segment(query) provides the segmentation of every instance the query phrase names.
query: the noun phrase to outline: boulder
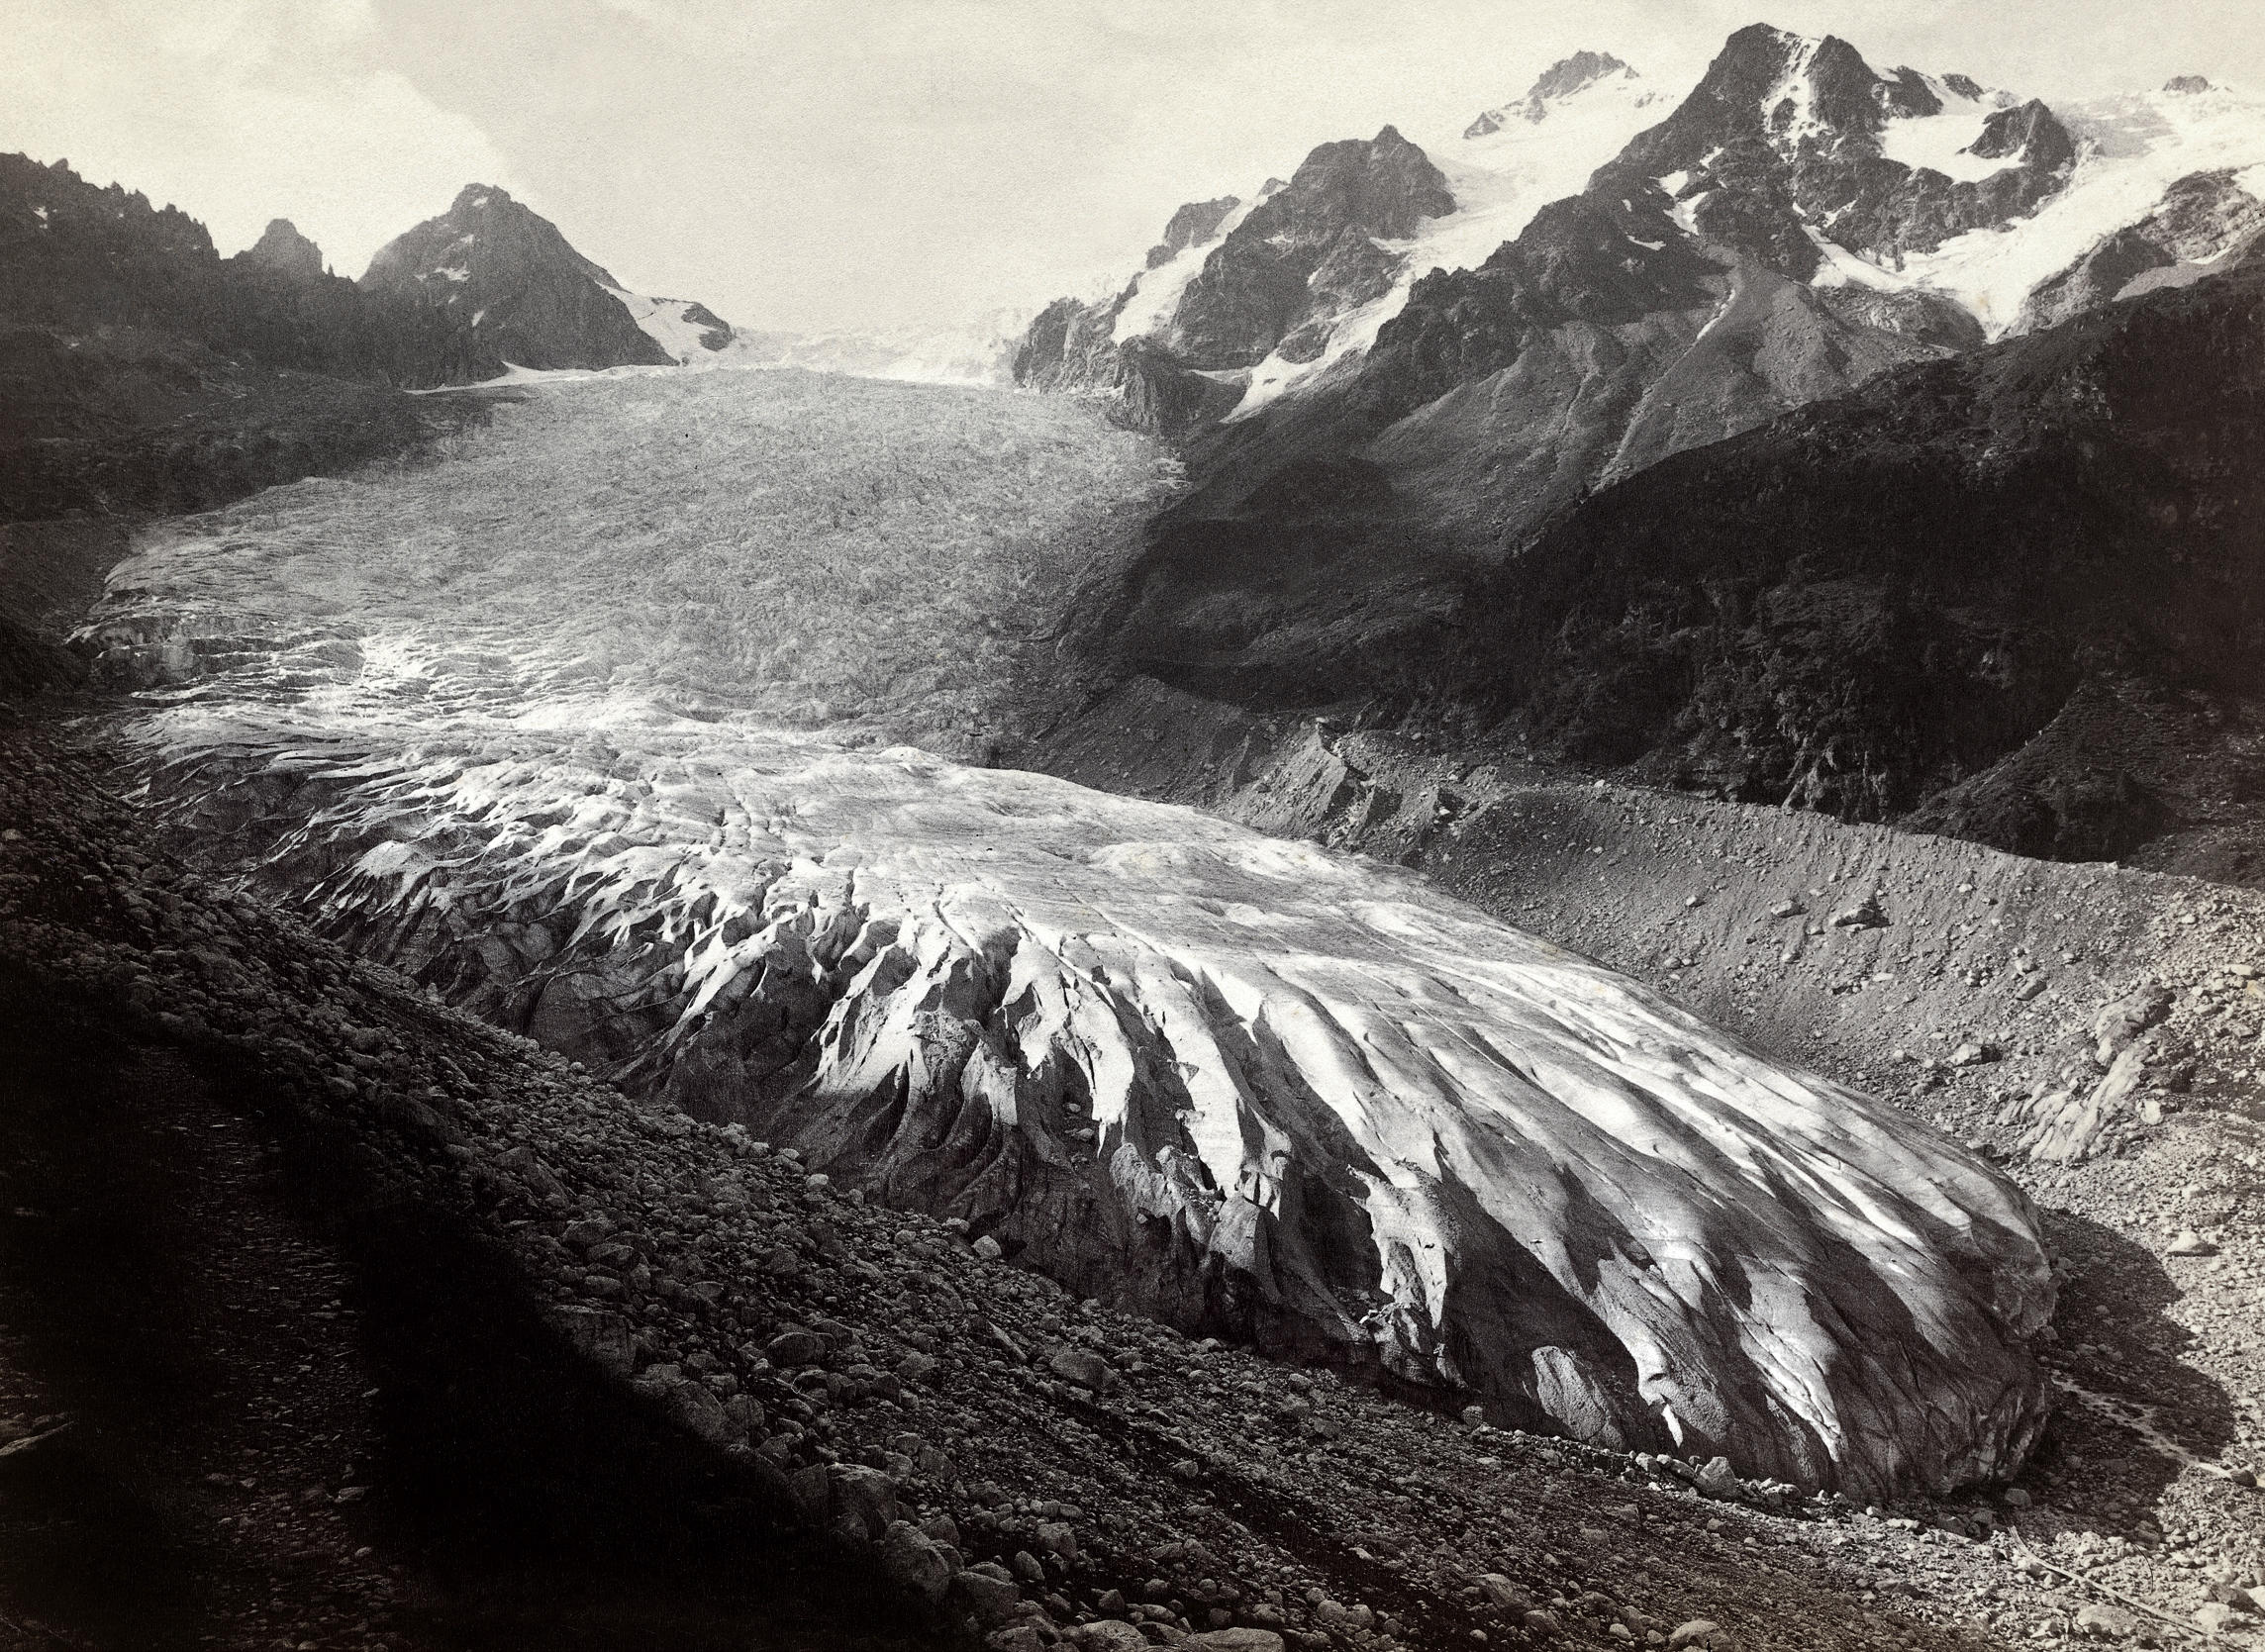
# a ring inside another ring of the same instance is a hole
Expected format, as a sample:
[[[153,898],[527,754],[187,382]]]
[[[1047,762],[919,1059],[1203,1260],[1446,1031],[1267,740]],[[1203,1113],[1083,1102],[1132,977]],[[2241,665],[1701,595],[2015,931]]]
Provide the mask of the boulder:
[[[879,1561],[884,1574],[895,1585],[934,1605],[942,1600],[951,1581],[951,1568],[936,1541],[910,1523],[896,1519],[885,1528],[879,1548]]]
[[[2122,1606],[2108,1603],[2093,1603],[2080,1607],[2074,1616],[2074,1627],[2081,1638],[2108,1641],[2127,1640],[2137,1633],[2140,1627],[2140,1620],[2136,1614]]]
[[[836,1515],[851,1514],[869,1537],[880,1537],[897,1518],[896,1487],[885,1473],[863,1465],[837,1463],[828,1465],[832,1509]]]

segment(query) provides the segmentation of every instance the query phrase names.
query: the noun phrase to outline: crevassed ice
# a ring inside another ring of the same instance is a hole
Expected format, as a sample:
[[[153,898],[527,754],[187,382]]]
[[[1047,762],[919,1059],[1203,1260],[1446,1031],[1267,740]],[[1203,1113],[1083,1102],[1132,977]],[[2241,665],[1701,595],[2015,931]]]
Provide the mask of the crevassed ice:
[[[169,679],[133,723],[159,794],[219,842],[262,844],[253,873],[337,930],[468,1001],[610,1061],[626,1082],[802,1143],[814,1162],[889,1198],[972,1215],[1077,1288],[1481,1399],[1502,1418],[1609,1442],[1727,1453],[1747,1472],[1861,1489],[1955,1482],[2010,1469],[2041,1425],[2047,1390],[2027,1351],[2052,1293],[2027,1204],[1980,1163],[1892,1108],[1766,1059],[1635,983],[1439,895],[1415,877],[1175,809],[780,725],[762,712],[684,702],[605,668],[650,639],[569,473],[607,434],[628,444],[668,382],[646,379],[549,389],[546,419],[498,436],[526,486],[521,519],[483,518],[438,474],[289,489],[148,541],[91,633],[164,651]],[[699,537],[704,508],[658,460],[611,478],[630,514],[675,504],[675,535]],[[423,533],[412,587],[385,576],[388,535]],[[692,399],[765,395],[759,375],[683,380]],[[495,957],[539,926],[533,966]]]

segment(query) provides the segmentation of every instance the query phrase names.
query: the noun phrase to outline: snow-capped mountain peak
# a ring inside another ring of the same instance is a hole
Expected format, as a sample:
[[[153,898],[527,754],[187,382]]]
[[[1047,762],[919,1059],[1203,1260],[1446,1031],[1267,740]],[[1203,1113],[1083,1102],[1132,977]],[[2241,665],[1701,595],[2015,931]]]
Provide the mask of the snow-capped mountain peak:
[[[1611,53],[1584,49],[1550,66],[1535,81],[1523,98],[1481,113],[1463,132],[1464,140],[1479,140],[1500,131],[1513,120],[1537,125],[1569,101],[1609,78],[1639,79],[1638,71]]]
[[[509,366],[545,370],[678,364],[729,343],[733,329],[705,307],[691,301],[649,297],[630,292],[608,270],[575,249],[555,226],[496,186],[472,183],[460,190],[446,213],[407,232],[379,251],[359,283],[367,290],[415,296],[464,336],[455,351],[469,377],[490,377]]]
[[[1434,136],[1423,146],[1446,179],[1456,210],[1421,224],[1414,238],[1392,246],[1400,262],[1389,288],[1337,319],[1323,349],[1300,360],[1278,349],[1252,369],[1248,389],[1231,417],[1247,417],[1284,393],[1313,382],[1335,364],[1368,348],[1383,326],[1401,312],[1415,283],[1433,269],[1474,269],[1504,243],[1516,238],[1545,203],[1579,192],[1593,172],[1665,113],[1672,95],[1644,79],[1638,69],[1610,52],[1583,50],[1543,70],[1524,97],[1483,114],[1457,135]]]

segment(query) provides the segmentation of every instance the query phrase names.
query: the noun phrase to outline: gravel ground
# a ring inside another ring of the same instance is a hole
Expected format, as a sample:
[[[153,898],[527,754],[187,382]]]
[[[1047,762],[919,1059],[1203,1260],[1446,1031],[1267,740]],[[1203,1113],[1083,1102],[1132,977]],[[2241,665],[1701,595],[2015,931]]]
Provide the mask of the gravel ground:
[[[1452,894],[1651,983],[1765,1050],[1889,1097],[1993,1157],[2041,1204],[2064,1279],[2052,1361],[2066,1398],[2041,1450],[2013,1488],[1943,1514],[2016,1532],[2043,1573],[2030,1594],[1964,1595],[1967,1604],[2010,1635],[2254,1639],[2265,1530],[2265,899],[2255,892],[2114,867],[2033,862],[1957,841],[1556,775],[1509,750],[1243,715],[1135,683],[1055,731],[1041,765],[1089,784],[1201,804],[1251,824],[1420,867]],[[1890,1566],[1888,1583],[1919,1582],[1938,1603],[1960,1595]]]

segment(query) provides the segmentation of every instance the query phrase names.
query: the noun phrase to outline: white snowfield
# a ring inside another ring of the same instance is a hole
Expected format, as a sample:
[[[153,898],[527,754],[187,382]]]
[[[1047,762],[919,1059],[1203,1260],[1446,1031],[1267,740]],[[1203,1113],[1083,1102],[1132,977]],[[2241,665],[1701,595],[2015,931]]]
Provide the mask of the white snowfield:
[[[1541,206],[1579,192],[1595,169],[1613,158],[1635,135],[1671,113],[1675,99],[1630,69],[1615,72],[1576,92],[1544,101],[1536,114],[1522,103],[1507,107],[1497,131],[1474,139],[1449,133],[1420,136],[1415,140],[1445,177],[1457,211],[1427,222],[1411,241],[1379,243],[1406,260],[1388,292],[1338,318],[1322,354],[1301,363],[1273,353],[1252,369],[1245,395],[1229,418],[1245,418],[1287,392],[1316,381],[1340,362],[1366,352],[1385,324],[1402,311],[1417,280],[1433,270],[1473,268],[1524,230]],[[1213,251],[1263,197],[1255,188],[1204,243],[1185,249],[1164,266],[1143,273],[1115,331],[1117,340],[1168,332],[1181,295]]]
[[[2066,268],[2102,241],[2153,213],[2173,184],[2196,173],[2232,170],[2234,184],[2251,196],[2265,200],[2265,99],[2228,87],[2193,92],[2158,91],[2055,109],[2079,143],[2079,158],[2068,183],[2028,218],[2003,230],[1978,230],[1953,239],[1930,253],[1911,257],[1895,270],[1842,253],[1867,267],[1859,278],[1871,284],[1931,288],[1955,299],[1977,317],[1994,339],[2017,327],[2031,290]],[[2205,259],[2230,249],[2230,244],[2203,250]],[[1891,140],[1899,129],[1932,122],[1891,124]]]
[[[2237,186],[2265,200],[2265,98],[2216,85],[2201,91],[2157,91],[2054,109],[2078,141],[2080,157],[2066,184],[2027,220],[1955,238],[1933,251],[1890,265],[1831,244],[1822,223],[1812,230],[1826,257],[1816,284],[1931,290],[1962,305],[1997,339],[2019,326],[2028,294],[2109,237],[2148,217],[2177,181],[2196,173],[2233,169]],[[1273,354],[1251,369],[1245,394],[1229,419],[1247,418],[1280,397],[1314,386],[1372,347],[1382,327],[1404,309],[1415,282],[1434,269],[1472,269],[1525,230],[1542,206],[1578,192],[1638,134],[1668,117],[1692,88],[1680,82],[1651,81],[1629,68],[1529,108],[1523,100],[1491,113],[1499,125],[1484,135],[1421,134],[1416,140],[1445,175],[1458,207],[1405,243],[1380,243],[1406,260],[1390,291],[1337,319],[1323,352],[1303,363]],[[1992,158],[1968,153],[1991,115],[2021,101],[2015,93],[1987,88],[1971,96],[1937,76],[1921,76],[1944,106],[1937,115],[1891,119],[1880,138],[1887,158],[1972,183],[2019,162],[2020,154]],[[1209,241],[1142,276],[1116,329],[1116,338],[1168,335],[1180,295],[1252,203],[1247,201]],[[1815,125],[1808,71],[1820,42],[1804,39],[1789,72],[1762,100],[1764,111],[1790,100],[1794,118],[1772,137],[1788,154]],[[2233,245],[2202,249],[2202,266]],[[1687,180],[1679,173],[1662,181],[1672,194]]]
[[[617,287],[608,286],[603,288],[626,308],[637,326],[673,357],[679,365],[697,364],[729,341],[730,330],[699,322],[687,314],[697,305],[692,301],[636,294]]]
[[[705,701],[689,703],[683,615],[623,586],[619,522],[667,521],[645,560],[732,534],[689,442],[640,435],[724,418],[787,445],[824,382],[722,373],[544,386],[449,466],[362,483],[307,482],[148,535],[86,634],[89,648],[159,670],[132,729],[185,834],[258,860],[246,871],[437,988],[710,1117],[737,1118],[882,1199],[964,1215],[1077,1289],[1478,1399],[1500,1419],[1632,1445],[1727,1455],[1745,1473],[1873,1493],[1903,1482],[1942,1487],[2012,1469],[2042,1427],[2049,1388],[2030,1353],[2054,1300],[2032,1209],[1982,1163],[1889,1106],[1772,1062],[1634,983],[1439,895],[1412,876],[1183,811],[780,724],[750,657],[710,639]],[[1062,401],[991,395],[980,459],[952,493],[876,500],[916,529],[1030,471],[1030,446],[1091,412]],[[657,575],[685,614],[716,614],[753,570],[700,554]],[[1131,493],[1117,434],[1091,421],[1090,509]],[[803,460],[874,478],[905,473],[905,437]],[[833,380],[881,415],[938,393]],[[506,511],[483,482],[505,472],[525,490]],[[616,435],[626,457],[608,469],[591,459]]]

